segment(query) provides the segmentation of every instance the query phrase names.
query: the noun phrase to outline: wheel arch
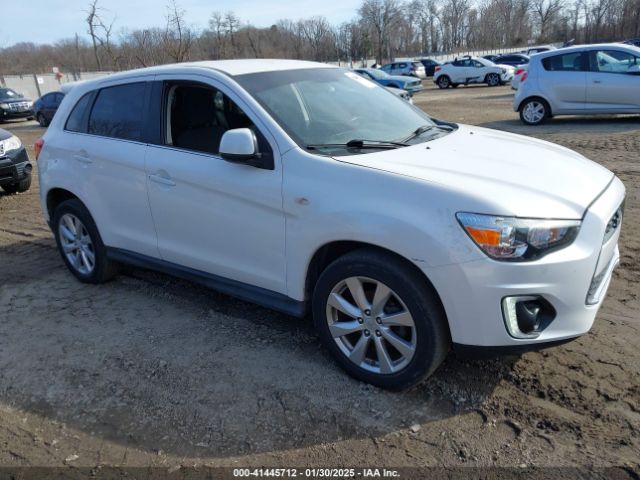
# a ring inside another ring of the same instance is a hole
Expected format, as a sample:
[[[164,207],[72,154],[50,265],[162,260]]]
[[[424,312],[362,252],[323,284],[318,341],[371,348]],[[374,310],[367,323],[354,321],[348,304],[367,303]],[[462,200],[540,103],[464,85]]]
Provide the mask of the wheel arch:
[[[530,100],[537,99],[543,101],[546,105],[548,109],[550,117],[553,113],[551,106],[551,103],[544,97],[540,95],[530,95],[521,100],[518,105],[517,112],[520,112],[524,103]]]
[[[52,221],[55,211],[58,206],[65,201],[72,199],[77,199],[86,206],[79,197],[70,191],[63,188],[56,187],[49,190],[46,195],[46,203],[47,213],[49,217],[50,221]]]
[[[437,290],[430,279],[416,264],[405,257],[391,250],[381,246],[363,241],[345,240],[337,240],[326,243],[318,248],[313,254],[307,267],[305,279],[305,300],[308,302],[312,298],[313,290],[321,273],[335,260],[348,253],[356,250],[365,249],[376,251],[392,256],[399,260],[424,280],[424,285],[432,292],[442,311],[446,320],[449,335],[451,335],[449,323],[445,308],[441,298]]]

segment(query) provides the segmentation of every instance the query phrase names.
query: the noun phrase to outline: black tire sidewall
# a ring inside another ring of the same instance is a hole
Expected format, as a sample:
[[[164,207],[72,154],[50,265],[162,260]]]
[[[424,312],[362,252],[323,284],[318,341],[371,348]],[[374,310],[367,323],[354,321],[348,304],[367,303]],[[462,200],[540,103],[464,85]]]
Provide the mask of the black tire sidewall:
[[[84,283],[100,283],[111,277],[112,263],[107,259],[106,250],[96,226],[90,214],[84,205],[78,199],[71,199],[60,204],[56,209],[53,216],[52,227],[58,249],[63,260],[68,269],[72,272],[77,279]],[[62,248],[59,236],[59,225],[61,217],[67,213],[72,214],[81,220],[90,236],[94,248],[95,260],[94,268],[90,274],[83,274],[75,269],[68,260]]]
[[[433,372],[441,362],[449,349],[450,341],[444,312],[423,279],[407,268],[390,255],[379,256],[374,253],[364,251],[359,255],[347,255],[337,260],[327,267],[318,280],[314,290],[312,305],[313,316],[316,329],[324,346],[329,350],[336,361],[348,374],[355,378],[380,387],[395,390],[406,388],[416,383]],[[382,282],[394,291],[401,298],[414,318],[417,344],[416,351],[410,363],[402,371],[392,374],[378,374],[364,370],[352,363],[340,350],[330,333],[326,317],[326,304],[329,294],[336,284],[342,280],[354,276],[368,277]]]

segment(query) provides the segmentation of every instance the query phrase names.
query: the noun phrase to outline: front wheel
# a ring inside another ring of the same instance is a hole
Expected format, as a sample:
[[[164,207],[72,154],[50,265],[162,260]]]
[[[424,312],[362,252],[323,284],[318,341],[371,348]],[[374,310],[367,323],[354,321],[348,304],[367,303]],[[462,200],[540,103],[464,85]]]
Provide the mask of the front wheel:
[[[550,115],[550,110],[548,105],[544,100],[536,98],[526,100],[522,105],[519,112],[521,121],[527,125],[538,125],[545,121]]]
[[[424,277],[402,260],[388,253],[367,249],[363,249],[349,253],[330,264],[321,275],[314,290],[313,299],[313,311],[314,321],[323,345],[330,351],[337,362],[345,371],[355,378],[383,388],[402,389],[411,386],[433,373],[445,357],[451,343],[445,315],[435,292]]]

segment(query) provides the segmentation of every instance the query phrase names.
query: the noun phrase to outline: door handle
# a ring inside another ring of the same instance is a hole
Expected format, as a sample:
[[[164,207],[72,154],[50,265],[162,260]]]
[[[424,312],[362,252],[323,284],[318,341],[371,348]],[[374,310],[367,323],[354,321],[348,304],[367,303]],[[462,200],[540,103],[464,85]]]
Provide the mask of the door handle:
[[[174,186],[177,184],[169,177],[167,177],[156,174],[152,174],[148,175],[149,180],[162,185],[169,186]]]
[[[93,163],[93,160],[85,153],[81,153],[73,156],[74,159],[79,162],[85,164],[89,164]]]
[[[601,84],[603,82],[599,80],[593,80],[593,83],[597,84]]]

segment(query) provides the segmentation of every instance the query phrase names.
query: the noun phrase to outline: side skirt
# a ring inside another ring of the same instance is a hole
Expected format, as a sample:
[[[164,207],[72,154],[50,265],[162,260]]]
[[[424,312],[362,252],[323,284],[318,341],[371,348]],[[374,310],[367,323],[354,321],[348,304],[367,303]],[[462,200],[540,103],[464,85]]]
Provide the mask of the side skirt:
[[[157,271],[203,285],[216,291],[284,313],[292,316],[303,317],[306,313],[306,303],[276,292],[204,272],[126,250],[106,246],[107,252],[107,257],[111,260],[133,266]]]

